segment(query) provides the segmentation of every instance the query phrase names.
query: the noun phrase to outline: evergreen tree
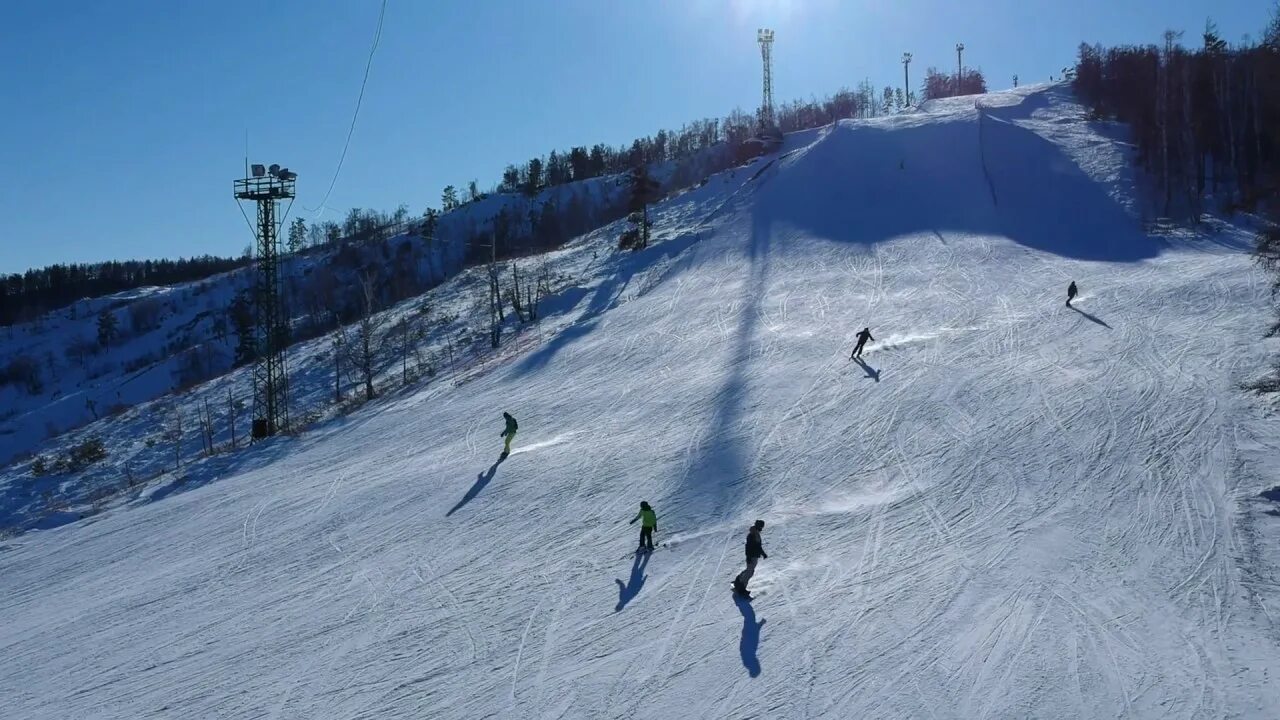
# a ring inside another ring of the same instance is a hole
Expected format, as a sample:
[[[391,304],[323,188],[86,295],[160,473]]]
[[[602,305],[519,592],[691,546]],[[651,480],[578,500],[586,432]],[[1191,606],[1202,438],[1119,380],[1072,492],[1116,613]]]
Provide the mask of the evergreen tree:
[[[607,167],[605,149],[604,145],[598,144],[592,147],[589,156],[589,166],[590,172],[589,177],[598,177],[604,175]]]
[[[287,243],[287,250],[291,253],[296,253],[305,247],[307,235],[307,229],[306,224],[303,218],[295,218],[290,225]]]
[[[585,147],[575,147],[571,149],[569,156],[569,164],[572,176],[572,180],[577,181],[587,179],[591,177],[590,170],[590,157]]]
[[[648,206],[658,199],[659,185],[649,174],[647,166],[643,164],[634,166],[629,179],[629,188],[628,209],[630,213],[628,220],[632,227],[624,241],[633,251],[647,247],[650,239],[650,230],[653,224],[648,215]]]
[[[228,311],[231,317],[232,324],[237,336],[237,343],[234,355],[234,365],[239,366],[255,360],[257,354],[257,342],[252,303],[248,296],[248,292],[244,291],[236,295]]]
[[[564,184],[570,180],[568,163],[564,155],[559,154],[553,150],[548,157],[545,170],[546,176],[546,182],[548,186],[556,186]]]
[[[519,169],[513,165],[508,165],[503,173],[500,190],[505,193],[513,193],[519,191],[521,174]]]
[[[447,185],[442,192],[442,208],[445,213],[456,209],[459,205],[457,190],[453,185]]]
[[[118,323],[116,316],[108,310],[103,310],[99,315],[97,319],[97,337],[99,345],[107,348],[117,335]]]
[[[1206,26],[1203,35],[1204,50],[1211,54],[1221,54],[1226,52],[1228,48],[1226,41],[1221,38],[1218,34],[1217,24],[1210,19],[1206,21]]]
[[[434,239],[438,228],[439,216],[439,211],[433,208],[428,207],[424,212],[421,233],[422,237],[429,242]]]
[[[535,195],[542,186],[543,161],[539,158],[535,157],[528,162],[527,167],[527,177],[525,181],[524,192],[529,195]]]

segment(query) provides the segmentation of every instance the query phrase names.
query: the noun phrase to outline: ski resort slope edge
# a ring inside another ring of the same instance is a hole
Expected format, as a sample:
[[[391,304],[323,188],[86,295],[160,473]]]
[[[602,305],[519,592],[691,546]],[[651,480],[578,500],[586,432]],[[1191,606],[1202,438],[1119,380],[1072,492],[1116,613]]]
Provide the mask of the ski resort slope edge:
[[[656,208],[660,243],[574,295],[532,352],[452,390],[408,395],[307,436],[277,460],[159,502],[25,537],[0,553],[0,693],[12,718],[466,718],[1270,718],[1278,715],[1280,646],[1255,579],[1274,582],[1249,551],[1251,522],[1238,500],[1264,480],[1241,473],[1244,450],[1266,425],[1238,387],[1262,368],[1267,286],[1243,251],[1244,231],[1219,222],[1205,232],[1151,237],[1140,230],[1122,145],[1091,124],[1059,86],[936,103],[917,114],[834,126],[790,139],[782,152]],[[731,598],[727,582],[741,569],[745,529],[757,517],[767,521],[753,604]],[[658,511],[658,551],[633,557],[640,500]],[[504,409],[521,421],[511,456],[499,461]],[[848,360],[852,333],[868,325],[875,337],[859,364]],[[1063,305],[1070,279],[1082,288],[1074,308]]]

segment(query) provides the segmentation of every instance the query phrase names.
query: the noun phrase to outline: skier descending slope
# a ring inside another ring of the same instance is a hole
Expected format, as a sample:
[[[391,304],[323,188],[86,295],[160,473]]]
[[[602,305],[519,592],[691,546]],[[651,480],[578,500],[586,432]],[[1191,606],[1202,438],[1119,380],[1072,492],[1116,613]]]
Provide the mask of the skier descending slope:
[[[748,591],[747,584],[753,576],[759,559],[768,557],[762,546],[762,541],[760,533],[765,524],[763,520],[757,520],[748,532],[745,545],[746,561],[746,568],[736,576],[733,582],[734,591],[747,599],[752,599]]]
[[[652,536],[657,529],[657,520],[656,513],[646,501],[641,501],[639,513],[631,520],[629,524],[634,524],[637,520],[641,520],[641,526],[639,546],[636,552],[643,551],[652,551],[654,548]]]
[[[518,424],[515,418],[507,412],[503,412],[503,416],[505,420],[505,429],[499,436],[505,438],[504,450],[499,458],[504,459],[510,454],[510,447],[518,429]]]
[[[868,340],[872,341],[876,340],[871,335],[869,328],[865,328],[856,334],[857,341],[856,345],[851,354],[850,359],[853,359],[861,356],[865,344]]]
[[[1072,300],[1078,295],[1078,289],[1075,282],[1071,281],[1067,290],[1067,297],[1066,306],[1070,307]]]

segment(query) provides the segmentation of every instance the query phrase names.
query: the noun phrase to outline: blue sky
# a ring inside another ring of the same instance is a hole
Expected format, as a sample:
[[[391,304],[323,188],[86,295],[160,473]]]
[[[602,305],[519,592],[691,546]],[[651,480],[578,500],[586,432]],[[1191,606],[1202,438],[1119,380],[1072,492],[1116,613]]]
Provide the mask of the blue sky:
[[[56,262],[237,253],[252,239],[231,196],[231,181],[242,174],[246,128],[252,161],[284,164],[299,173],[297,212],[307,219],[338,219],[351,206],[391,209],[404,202],[414,214],[438,203],[442,186],[478,179],[484,189],[495,183],[505,165],[576,144],[623,143],[661,128],[758,104],[760,88],[756,27],[775,28],[775,99],[821,96],[869,77],[877,86],[901,83],[900,53],[913,51],[913,86],[929,65],[952,68],[956,41],[966,43],[965,64],[982,67],[992,88],[1049,79],[1070,63],[1081,40],[1109,44],[1156,42],[1165,28],[1185,29],[1189,43],[1197,42],[1206,18],[1212,16],[1228,41],[1261,34],[1274,0],[988,0],[546,0],[388,0],[385,24],[350,151],[326,211],[312,212],[327,190],[348,130],[381,0],[224,0],[215,3],[161,0],[0,3],[0,163],[10,178],[0,195],[0,273]]]

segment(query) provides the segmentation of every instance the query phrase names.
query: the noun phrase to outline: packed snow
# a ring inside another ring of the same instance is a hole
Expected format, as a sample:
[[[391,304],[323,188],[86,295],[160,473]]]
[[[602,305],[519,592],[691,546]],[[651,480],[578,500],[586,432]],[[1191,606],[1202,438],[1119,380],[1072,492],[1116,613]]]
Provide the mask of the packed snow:
[[[1146,233],[1119,128],[1091,124],[1060,85],[936,103],[915,114],[840,124],[790,137],[781,153],[719,177],[658,207],[660,242],[636,255],[618,255],[603,232],[562,251],[586,279],[554,300],[535,341],[457,382],[391,397],[299,437],[263,443],[218,467],[217,480],[9,541],[0,554],[0,693],[7,718],[234,718],[1273,718],[1280,715],[1280,642],[1274,616],[1280,577],[1271,561],[1276,519],[1253,497],[1275,483],[1275,423],[1241,386],[1266,370],[1269,282],[1251,263],[1246,230],[1219,220],[1193,232]],[[730,594],[748,525],[761,518],[765,550],[747,601]],[[657,551],[635,556],[640,500],[658,511]],[[510,457],[500,460],[503,410],[521,422]],[[849,359],[853,333],[867,325],[875,337],[859,363]],[[1070,279],[1082,288],[1073,308],[1064,304]]]

